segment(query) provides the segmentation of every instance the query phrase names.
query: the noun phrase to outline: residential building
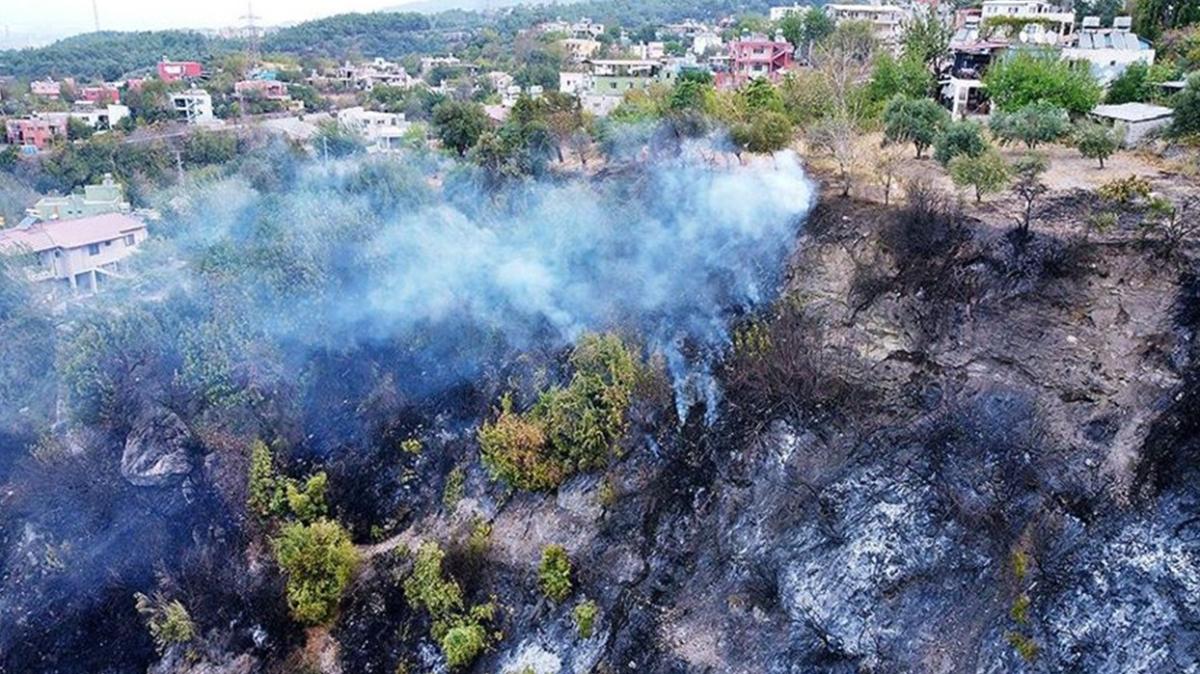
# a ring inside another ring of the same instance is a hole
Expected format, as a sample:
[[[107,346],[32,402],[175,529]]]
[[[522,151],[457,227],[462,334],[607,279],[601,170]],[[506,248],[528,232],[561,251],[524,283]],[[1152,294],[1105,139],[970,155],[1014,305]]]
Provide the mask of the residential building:
[[[516,84],[508,86],[502,94],[502,106],[511,108],[522,95],[525,95],[532,99],[537,100],[541,98],[544,94],[544,88],[539,85],[532,85],[524,89]]]
[[[772,22],[777,22],[791,15],[802,15],[812,7],[808,5],[801,5],[797,3],[790,6],[785,6],[771,7],[769,10],[769,17]]]
[[[0,251],[13,255],[27,255],[30,259],[30,276],[35,280],[55,283],[67,288],[97,292],[108,278],[120,276],[126,260],[148,236],[147,226],[143,222],[123,213],[108,213],[94,216],[62,220],[36,221],[0,231]]]
[[[605,24],[592,22],[588,17],[573,23],[572,23],[569,30],[570,36],[578,38],[589,38],[594,39],[605,33]]]
[[[824,6],[827,14],[835,23],[850,21],[860,21],[870,23],[876,38],[884,45],[893,46],[898,44],[903,32],[903,26],[910,16],[910,11],[897,5],[873,4],[829,4]]]
[[[975,39],[964,41],[952,41],[951,46],[952,61],[940,79],[942,103],[951,110],[952,118],[959,119],[976,115],[987,115],[991,110],[983,85],[982,78],[989,66],[1008,46],[1007,41]]]
[[[629,50],[635,58],[646,60],[659,59],[664,58],[666,54],[665,47],[665,43],[658,41],[652,41],[650,42],[631,45]]]
[[[58,99],[61,94],[62,84],[51,79],[34,81],[30,83],[30,91],[33,96],[52,99]]]
[[[159,79],[168,82],[174,82],[189,79],[200,78],[203,74],[203,69],[200,63],[193,61],[168,61],[165,58],[157,64],[157,72]]]
[[[605,116],[619,105],[626,93],[636,90],[644,90],[656,82],[673,83],[677,72],[660,60],[626,59],[591,59],[584,62],[585,72],[581,73],[560,72],[560,90],[574,93],[579,96],[583,108],[594,115]]]
[[[1088,62],[1093,74],[1101,84],[1106,86],[1122,74],[1129,65],[1139,63],[1149,66],[1154,64],[1155,51],[1149,42],[1132,33],[1130,17],[1115,17],[1111,29],[1100,28],[1099,17],[1084,17],[1082,29],[1076,34],[1076,44],[1062,49],[1062,59]]]
[[[428,76],[434,69],[439,67],[457,70],[466,70],[471,73],[475,72],[476,66],[465,62],[452,55],[442,57],[425,57],[420,60],[421,75],[424,77]]]
[[[130,212],[130,204],[125,200],[122,186],[115,182],[111,175],[106,175],[101,184],[85,186],[81,193],[77,192],[64,196],[50,196],[41,198],[34,206],[27,210],[27,214],[34,219],[45,221],[70,219],[95,216],[107,213]]]
[[[1074,11],[1065,11],[1044,0],[983,0],[981,11],[982,27],[987,33],[995,34],[991,27],[1002,21],[1015,21],[1019,24],[1023,23],[1020,34],[1006,36],[1012,40],[1028,44],[1060,45],[1068,43],[1073,31],[1076,17]]]
[[[729,59],[727,71],[718,73],[716,84],[721,88],[736,88],[753,79],[765,78],[776,82],[793,64],[794,47],[780,36],[773,38],[758,35],[733,41],[729,45]]]
[[[266,100],[286,102],[291,100],[286,83],[272,80],[263,80],[253,79],[236,82],[234,86],[235,93],[240,96],[254,95]]]
[[[1100,105],[1091,111],[1090,116],[1097,121],[1120,129],[1122,147],[1130,147],[1138,145],[1153,133],[1163,130],[1171,125],[1174,111],[1168,107],[1143,103],[1132,102],[1115,105]]]
[[[508,73],[501,71],[493,71],[486,74],[487,80],[492,91],[499,92],[506,91],[514,82],[514,77]]]
[[[68,114],[61,113],[55,117],[35,116],[17,119],[9,119],[5,121],[6,139],[8,144],[20,147],[23,154],[34,154],[47,148],[55,138],[67,138]]]
[[[178,117],[190,124],[209,124],[216,121],[213,109],[211,95],[203,89],[194,89],[196,88],[172,93],[171,97],[174,109]]]
[[[393,86],[407,89],[417,84],[418,80],[407,73],[406,69],[401,65],[382,58],[376,58],[371,61],[358,64],[347,62],[340,67],[337,74],[338,79],[360,90],[369,91],[377,85]]]
[[[120,93],[116,84],[101,84],[82,87],[78,92],[78,100],[88,101],[97,105],[120,104]]]
[[[88,101],[77,101],[70,112],[65,114],[69,117],[82,121],[94,129],[105,130],[112,128],[131,114],[130,110],[127,106],[116,104],[99,105]],[[62,113],[44,113],[48,114],[64,114]]]
[[[366,141],[368,152],[382,152],[400,149],[403,138],[412,124],[407,122],[404,114],[369,111],[360,106],[339,110],[336,119],[343,126],[354,131]],[[322,149],[317,147],[318,152]]]
[[[567,38],[559,41],[570,61],[580,63],[587,59],[591,58],[602,46],[600,42],[589,38]]]

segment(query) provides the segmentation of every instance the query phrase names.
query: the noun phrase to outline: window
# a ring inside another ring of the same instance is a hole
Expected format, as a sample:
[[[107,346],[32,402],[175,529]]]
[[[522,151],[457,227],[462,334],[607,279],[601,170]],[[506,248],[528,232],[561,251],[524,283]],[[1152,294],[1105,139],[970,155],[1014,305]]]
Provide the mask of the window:
[[[127,247],[132,247],[135,243],[135,235],[129,234],[124,237],[124,242]]]
[[[93,256],[100,254],[100,248],[99,244],[88,244],[88,255]]]

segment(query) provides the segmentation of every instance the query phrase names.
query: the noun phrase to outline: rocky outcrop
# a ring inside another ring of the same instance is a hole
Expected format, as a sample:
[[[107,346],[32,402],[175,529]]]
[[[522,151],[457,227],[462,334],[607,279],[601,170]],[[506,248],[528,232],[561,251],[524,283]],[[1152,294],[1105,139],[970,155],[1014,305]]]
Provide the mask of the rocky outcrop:
[[[173,411],[160,407],[146,413],[136,422],[126,438],[120,464],[121,474],[132,484],[143,487],[159,487],[173,483],[190,473],[193,467],[191,456],[191,433],[181,418]]]

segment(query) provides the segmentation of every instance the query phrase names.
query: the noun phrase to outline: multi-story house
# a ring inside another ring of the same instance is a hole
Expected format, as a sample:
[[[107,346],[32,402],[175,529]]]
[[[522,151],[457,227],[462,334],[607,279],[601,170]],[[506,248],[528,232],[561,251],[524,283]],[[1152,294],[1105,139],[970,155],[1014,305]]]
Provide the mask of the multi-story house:
[[[148,236],[146,224],[124,213],[107,213],[88,217],[62,220],[36,221],[0,231],[0,251],[10,255],[28,256],[30,277],[34,280],[54,283],[66,288],[97,292],[108,278],[120,276],[126,260]]]

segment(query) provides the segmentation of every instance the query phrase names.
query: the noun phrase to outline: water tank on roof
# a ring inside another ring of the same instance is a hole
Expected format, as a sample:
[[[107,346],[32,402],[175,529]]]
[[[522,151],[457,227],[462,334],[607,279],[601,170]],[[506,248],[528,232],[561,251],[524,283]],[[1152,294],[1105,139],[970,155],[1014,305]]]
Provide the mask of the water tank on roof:
[[[1120,30],[1127,31],[1131,30],[1132,24],[1132,19],[1128,16],[1119,16],[1113,18],[1113,26],[1114,30]]]
[[[1096,29],[1100,28],[1100,17],[1096,16],[1085,16],[1082,21],[1081,26],[1084,29]]]

